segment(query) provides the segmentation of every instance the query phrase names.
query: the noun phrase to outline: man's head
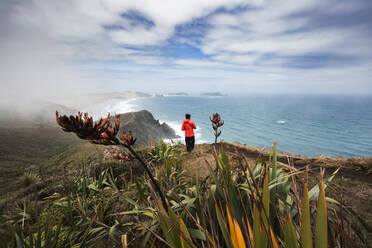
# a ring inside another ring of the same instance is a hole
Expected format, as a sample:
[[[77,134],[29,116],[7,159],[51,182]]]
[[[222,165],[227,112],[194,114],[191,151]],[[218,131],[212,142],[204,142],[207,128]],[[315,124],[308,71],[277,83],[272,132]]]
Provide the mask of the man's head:
[[[190,119],[191,117],[191,115],[190,114],[186,114],[185,117],[186,119]]]

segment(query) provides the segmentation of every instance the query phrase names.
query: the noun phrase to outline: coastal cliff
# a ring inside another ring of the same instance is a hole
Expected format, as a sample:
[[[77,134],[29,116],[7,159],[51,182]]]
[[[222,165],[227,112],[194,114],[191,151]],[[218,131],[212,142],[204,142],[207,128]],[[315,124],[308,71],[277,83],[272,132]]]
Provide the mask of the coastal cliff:
[[[146,110],[142,110],[142,111],[120,114],[120,122],[121,124],[119,133],[126,132],[131,132],[133,136],[137,138],[136,145],[139,146],[145,146],[151,143],[157,142],[163,139],[172,139],[179,138],[171,127],[165,123],[160,124],[159,120],[156,120],[150,112]]]

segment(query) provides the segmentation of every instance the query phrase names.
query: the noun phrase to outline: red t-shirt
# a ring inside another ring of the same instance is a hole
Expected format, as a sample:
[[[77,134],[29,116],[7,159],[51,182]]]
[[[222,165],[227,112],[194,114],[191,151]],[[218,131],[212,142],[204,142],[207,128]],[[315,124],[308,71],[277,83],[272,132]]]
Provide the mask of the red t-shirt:
[[[193,128],[194,129],[196,129],[196,126],[194,122],[188,119],[185,119],[183,122],[181,130],[185,131],[185,137],[190,137],[194,136]]]

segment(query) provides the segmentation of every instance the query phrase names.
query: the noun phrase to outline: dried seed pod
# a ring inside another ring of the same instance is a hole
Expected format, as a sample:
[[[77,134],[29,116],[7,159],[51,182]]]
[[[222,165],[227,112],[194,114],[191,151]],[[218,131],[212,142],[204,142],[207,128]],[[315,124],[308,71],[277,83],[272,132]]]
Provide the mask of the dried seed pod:
[[[116,115],[115,126],[115,130],[119,130],[120,122],[120,115]]]
[[[78,118],[77,119],[79,123],[81,122],[82,118],[82,114],[79,110],[78,114]]]
[[[134,136],[131,135],[131,133],[127,133],[123,132],[122,137],[121,139],[120,137],[120,139],[125,146],[130,147],[128,146],[133,146],[135,143],[136,139],[132,137]]]
[[[213,118],[212,121],[216,123],[218,123],[220,120],[220,115],[218,113],[214,113],[216,114],[213,114]]]
[[[62,127],[63,131],[70,132],[75,132],[78,137],[82,139],[85,139],[92,143],[96,144],[109,145],[116,145],[120,143],[116,137],[118,130],[116,126],[121,123],[115,123],[115,129],[112,126],[110,119],[110,114],[104,119],[101,118],[98,122],[94,123],[92,117],[89,117],[88,113],[84,113],[78,112],[77,116],[72,116],[67,117],[66,115],[62,116],[59,115],[58,111],[56,111],[56,122]],[[118,119],[118,115],[116,118]]]
[[[133,160],[131,157],[125,154],[119,153],[114,153],[113,156],[114,159],[121,160],[129,161]]]
[[[125,155],[120,153],[119,156],[119,158],[125,160],[129,160],[129,157]]]

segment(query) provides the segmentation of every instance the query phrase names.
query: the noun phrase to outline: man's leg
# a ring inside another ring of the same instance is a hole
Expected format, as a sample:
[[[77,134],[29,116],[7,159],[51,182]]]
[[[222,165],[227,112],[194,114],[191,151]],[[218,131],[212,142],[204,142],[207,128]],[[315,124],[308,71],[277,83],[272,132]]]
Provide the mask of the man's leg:
[[[195,136],[192,136],[191,138],[191,142],[190,147],[191,145],[191,150],[195,149],[194,148],[195,140]]]
[[[189,153],[191,150],[191,146],[190,137],[185,137],[185,141],[187,150]]]

